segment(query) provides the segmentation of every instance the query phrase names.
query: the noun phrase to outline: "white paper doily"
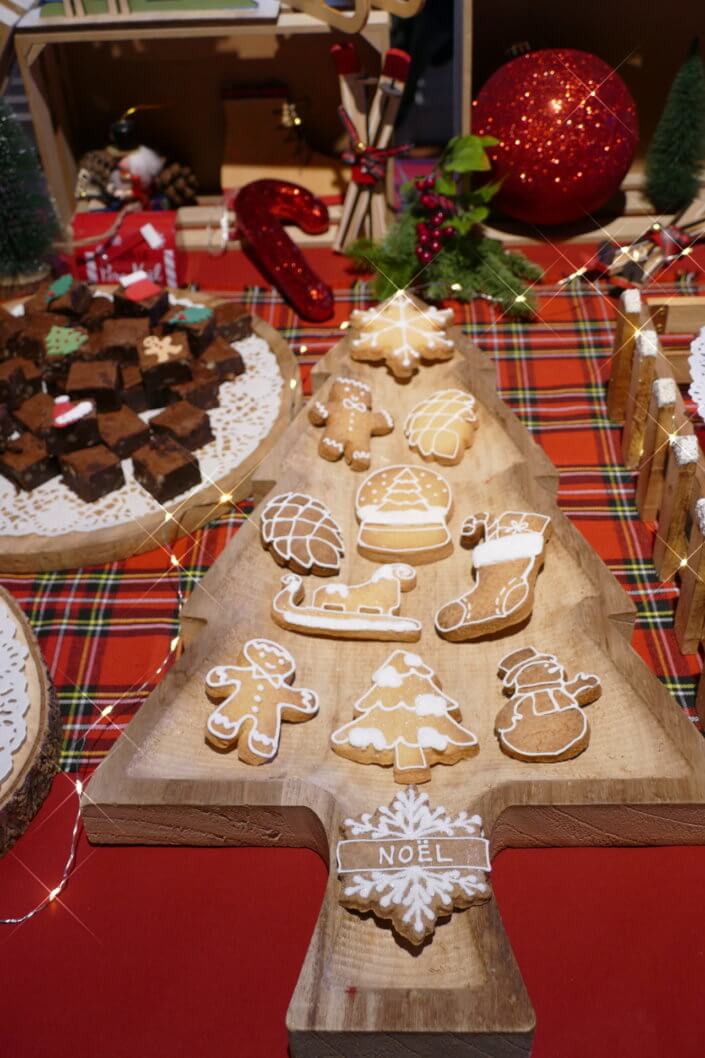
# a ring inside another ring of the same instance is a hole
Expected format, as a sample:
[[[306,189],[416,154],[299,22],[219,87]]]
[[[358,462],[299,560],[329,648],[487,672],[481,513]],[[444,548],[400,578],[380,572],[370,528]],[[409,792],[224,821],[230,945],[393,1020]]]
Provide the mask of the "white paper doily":
[[[3,600],[0,599],[0,783],[12,772],[12,756],[24,742],[27,733],[25,717],[29,707],[29,694],[25,670],[28,648],[26,644],[17,641],[17,626],[14,616]]]
[[[689,363],[691,380],[689,388],[689,396],[696,403],[699,415],[705,419],[705,327],[703,327],[696,338],[690,343],[690,350]]]
[[[196,451],[203,481],[171,502],[180,502],[235,470],[256,448],[269,433],[279,413],[284,384],[276,357],[265,340],[256,335],[232,343],[242,356],[246,371],[234,380],[222,383],[219,390],[220,407],[208,411],[215,440]],[[13,536],[36,534],[49,537],[74,532],[88,532],[115,527],[163,510],[162,506],[133,479],[132,463],[130,459],[122,462],[126,485],[93,503],[85,503],[57,477],[29,492],[18,492],[9,481],[0,477],[0,535]],[[142,416],[147,420],[153,412]]]

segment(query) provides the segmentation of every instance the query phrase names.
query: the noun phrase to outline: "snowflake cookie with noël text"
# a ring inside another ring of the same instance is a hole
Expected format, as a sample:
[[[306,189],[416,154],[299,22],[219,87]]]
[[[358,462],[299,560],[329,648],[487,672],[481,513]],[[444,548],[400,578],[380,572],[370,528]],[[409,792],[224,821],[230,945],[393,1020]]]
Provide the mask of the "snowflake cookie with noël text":
[[[365,311],[356,310],[351,314],[350,322],[356,333],[351,342],[352,360],[372,362],[383,361],[397,380],[407,380],[417,371],[421,361],[430,362],[449,360],[454,356],[454,342],[445,335],[445,329],[453,320],[453,310],[439,310],[434,307],[417,305],[404,291],[399,291],[390,299],[381,305]]]
[[[341,880],[339,903],[349,909],[373,912],[376,917],[390,920],[393,930],[413,944],[419,945],[434,932],[438,918],[486,901],[491,895],[488,877],[490,870],[489,843],[484,834],[481,817],[462,811],[453,816],[442,807],[431,808],[428,796],[412,786],[397,793],[389,807],[383,806],[358,818],[347,818],[342,826],[342,838],[337,845],[337,872]]]

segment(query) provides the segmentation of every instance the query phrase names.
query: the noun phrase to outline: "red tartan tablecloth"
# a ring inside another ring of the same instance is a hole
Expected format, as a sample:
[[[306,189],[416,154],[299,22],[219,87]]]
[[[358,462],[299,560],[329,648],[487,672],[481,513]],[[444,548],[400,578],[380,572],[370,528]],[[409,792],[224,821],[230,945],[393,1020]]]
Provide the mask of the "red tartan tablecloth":
[[[324,889],[326,871],[313,854],[297,850],[91,849],[82,838],[77,869],[62,899],[30,924],[0,932],[8,969],[0,1003],[0,1054],[18,1058],[51,1054],[85,1056],[234,1054],[241,1058],[283,1058],[286,1052],[283,1018]],[[701,1055],[705,1021],[697,984],[705,968],[705,928],[701,927],[697,891],[705,880],[705,849],[507,852],[496,860],[495,890],[539,1017],[535,1058],[593,1058],[598,1054],[656,1058]],[[457,317],[496,363],[499,390],[561,470],[559,503],[610,567],[639,610],[633,644],[690,716],[700,661],[680,655],[672,631],[673,585],[659,583],[650,562],[652,530],[640,522],[633,507],[633,475],[618,465],[619,433],[607,420],[603,401],[615,306],[602,287],[581,283],[559,288],[556,281],[590,256],[590,247],[542,247],[532,252],[547,269],[539,294],[539,319],[530,325],[511,322],[485,301],[457,308]],[[29,616],[55,681],[64,717],[63,768],[86,775],[106,753],[148,693],[178,626],[178,596],[189,592],[250,512],[248,504],[175,546],[181,565],[176,571],[163,550],[91,570],[1,578]],[[297,353],[306,382],[314,360],[330,347],[353,306],[366,304],[367,289],[352,285],[344,263],[323,250],[310,257],[336,288],[336,317],[323,327],[301,323],[241,257],[192,256],[185,264],[189,278],[204,287],[244,290],[242,299],[286,336]],[[33,826],[0,864],[0,916],[21,912],[57,881],[75,808],[72,782],[63,774]],[[695,289],[700,269],[694,276],[661,284],[668,291]],[[84,745],[85,732],[106,705],[114,711]]]

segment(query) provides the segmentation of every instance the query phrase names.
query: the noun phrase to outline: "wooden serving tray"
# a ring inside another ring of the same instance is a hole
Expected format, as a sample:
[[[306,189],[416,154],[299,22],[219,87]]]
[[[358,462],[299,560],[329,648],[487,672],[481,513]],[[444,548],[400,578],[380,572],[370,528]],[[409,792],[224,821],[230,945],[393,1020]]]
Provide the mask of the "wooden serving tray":
[[[480,738],[478,756],[450,767],[435,767],[425,792],[451,813],[465,808],[481,814],[494,854],[507,847],[705,843],[705,744],[665,689],[629,646],[635,609],[599,558],[556,506],[557,471],[496,393],[492,362],[455,332],[459,353],[449,362],[423,368],[407,385],[398,385],[384,369],[350,361],[346,337],[321,361],[318,382],[333,374],[351,375],[372,384],[376,408],[387,407],[397,422],[393,434],[372,440],[372,468],[420,461],[403,436],[404,417],[419,400],[441,387],[467,387],[479,401],[479,424],[474,444],[457,467],[433,465],[453,487],[454,507],[450,522],[455,550],[449,558],[417,569],[418,586],[404,597],[402,612],[423,620],[421,639],[411,647],[436,672],[445,693],[460,702],[463,720]],[[333,754],[328,744],[332,730],[352,718],[352,707],[395,644],[312,638],[283,631],[272,622],[269,609],[283,572],[261,545],[256,513],[222,554],[185,607],[182,624],[189,648],[148,700],[94,776],[82,805],[87,834],[92,842],[211,845],[305,846],[333,865],[341,820],[389,804],[397,789],[390,769],[360,765]],[[430,943],[413,953],[371,917],[350,913],[338,905],[339,883],[334,871],[287,1018],[292,1058],[478,1055],[513,1056],[529,1052],[535,1019],[494,900],[440,922]],[[553,529],[529,624],[515,633],[476,643],[455,644],[439,639],[432,626],[435,609],[470,584],[470,558],[458,545],[460,525],[471,512],[537,511],[551,516]],[[234,662],[241,644],[255,635],[281,642],[297,659],[296,685],[319,692],[320,715],[306,724],[284,726],[279,754],[271,764],[253,769],[204,742],[205,720],[212,707],[204,693],[204,675],[214,665]],[[527,765],[503,755],[492,731],[502,700],[497,664],[508,651],[528,644],[555,654],[568,670],[597,672],[603,682],[603,696],[588,709],[593,738],[587,750],[571,762]],[[252,480],[259,493],[297,489],[324,500],[341,526],[347,546],[340,579],[359,582],[374,566],[357,554],[354,494],[365,475],[317,457],[319,434],[302,411]],[[306,578],[307,597],[320,580]]]
[[[253,316],[252,331],[266,341],[276,357],[283,382],[279,413],[269,433],[251,454],[220,479],[201,488],[186,499],[177,499],[166,504],[162,510],[112,527],[50,536],[37,534],[0,536],[0,569],[9,573],[59,570],[106,563],[125,558],[169,544],[179,537],[190,534],[236,502],[250,495],[252,475],[286,428],[300,405],[302,389],[296,358],[283,337],[261,318]],[[207,304],[214,298],[184,293],[191,301]]]

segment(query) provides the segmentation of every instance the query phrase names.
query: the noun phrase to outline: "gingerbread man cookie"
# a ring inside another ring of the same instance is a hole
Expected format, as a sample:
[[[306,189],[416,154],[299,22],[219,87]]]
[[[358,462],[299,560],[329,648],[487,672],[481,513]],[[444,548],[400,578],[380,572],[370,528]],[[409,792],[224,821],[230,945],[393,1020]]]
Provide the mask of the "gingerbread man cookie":
[[[433,671],[417,654],[400,649],[393,652],[384,664],[373,675],[373,686],[353,705],[355,719],[334,731],[331,737],[332,748],[338,754],[361,764],[392,765],[395,782],[404,784],[428,782],[431,778],[431,767],[436,764],[452,765],[477,753],[478,741],[474,733],[462,726],[458,703],[443,693]]]
[[[519,760],[534,763],[563,761],[576,757],[587,748],[590,738],[590,726],[582,707],[598,700],[602,691],[599,676],[580,672],[569,681],[566,671],[553,654],[541,653],[531,646],[510,653],[500,661],[499,673],[504,693],[512,696],[496,716],[495,729],[503,753]]]
[[[412,786],[397,793],[389,807],[383,806],[358,818],[347,818],[341,827],[342,837],[336,848],[337,872],[341,882],[339,901],[344,908],[372,912],[379,919],[390,920],[393,931],[415,945],[421,945],[435,930],[438,918],[486,901],[491,895],[488,879],[490,870],[489,843],[484,834],[481,817],[462,810],[454,815],[441,806],[431,808],[428,796]]]
[[[261,516],[261,535],[263,546],[271,551],[276,561],[300,574],[312,573],[319,576],[333,575],[339,572],[344,550],[342,534],[339,526],[328,509],[321,501],[302,493],[288,492],[274,497],[266,503]]]
[[[361,485],[356,495],[356,513],[360,524],[357,545],[361,554],[375,561],[386,562],[401,559],[416,565],[432,562],[444,557],[452,551],[452,542],[447,523],[452,504],[452,495],[449,485],[441,475],[429,468],[403,465],[381,469],[370,474]]]
[[[295,673],[295,660],[284,648],[266,638],[246,641],[234,665],[215,666],[206,675],[207,696],[221,703],[209,715],[206,727],[206,741],[219,750],[229,750],[237,746],[239,760],[251,765],[260,765],[270,762],[278,753],[282,722],[300,723],[310,719],[318,713],[318,695],[310,689],[293,689],[289,686],[293,681]]]
[[[538,513],[509,511],[495,517],[485,513],[472,516],[465,521],[461,535],[462,542],[471,546],[484,534],[484,540],[473,548],[472,566],[475,579],[469,590],[441,607],[436,614],[435,623],[439,635],[454,642],[470,640],[512,628],[527,618],[533,609],[535,583],[544,562],[545,547],[551,531],[551,518]]]
[[[472,445],[477,422],[474,397],[465,391],[458,389],[445,389],[436,392],[415,406],[407,418],[403,429],[410,447],[417,450],[423,459],[434,460],[445,465],[454,465],[460,463],[466,449]]]
[[[390,414],[385,410],[372,411],[372,396],[370,387],[359,381],[350,378],[340,377],[333,382],[326,403],[314,399],[309,411],[309,420],[316,426],[324,426],[325,430],[319,444],[319,456],[330,461],[337,461],[343,456],[352,469],[357,471],[369,468],[371,460],[370,443],[371,437],[386,435],[394,429],[394,422]]]
[[[396,379],[406,381],[417,371],[420,363],[449,360],[454,354],[454,342],[443,333],[453,319],[452,310],[441,310],[431,307],[418,307],[404,291],[398,291],[391,299],[381,305],[366,311],[355,311],[351,314],[350,323],[357,333],[351,342],[351,355],[354,360],[372,362],[384,362]]]

